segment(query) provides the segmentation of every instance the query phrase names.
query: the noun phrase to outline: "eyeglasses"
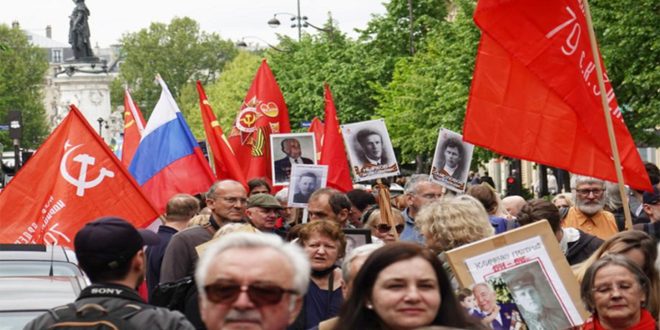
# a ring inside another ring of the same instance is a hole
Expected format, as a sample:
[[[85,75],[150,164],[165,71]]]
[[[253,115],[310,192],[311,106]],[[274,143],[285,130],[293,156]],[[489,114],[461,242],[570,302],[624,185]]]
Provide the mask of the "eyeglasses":
[[[378,224],[376,227],[377,231],[382,234],[385,234],[390,232],[392,228],[393,227],[387,224]],[[402,233],[404,229],[404,225],[403,224],[399,224],[395,226],[394,227],[394,228],[398,234],[401,234]]]
[[[443,197],[443,194],[437,194],[427,193],[429,194],[425,194],[417,195],[423,197],[425,199],[439,199]]]
[[[247,199],[246,198],[236,197],[226,197],[220,196],[221,199],[226,202],[230,204],[236,204],[240,202],[240,204],[245,204],[247,203]]]
[[[246,286],[230,281],[218,281],[218,282],[204,286],[204,290],[209,301],[218,304],[229,304],[234,302],[239,296],[241,292],[246,292],[249,298],[255,306],[259,307],[263,306],[272,305],[279,303],[285,293],[294,294],[298,294],[296,290],[282,288],[276,285],[265,283],[253,283]]]
[[[576,192],[580,195],[586,197],[593,193],[594,196],[599,196],[603,194],[604,190],[605,189],[576,189]]]
[[[635,283],[633,282],[622,282],[620,283],[615,283],[598,286],[592,289],[593,292],[603,295],[607,295],[612,294],[616,287],[620,292],[627,292],[635,288]]]

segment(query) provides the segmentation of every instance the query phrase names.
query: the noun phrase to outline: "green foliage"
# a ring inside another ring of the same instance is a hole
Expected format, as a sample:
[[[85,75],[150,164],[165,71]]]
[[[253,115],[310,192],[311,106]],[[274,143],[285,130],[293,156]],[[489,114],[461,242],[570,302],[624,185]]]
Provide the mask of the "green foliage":
[[[310,121],[314,116],[324,117],[323,83],[327,81],[332,91],[340,122],[345,123],[360,121],[371,118],[375,104],[369,82],[376,78],[378,69],[373,65],[366,53],[363,45],[348,38],[337,30],[331,33],[320,33],[314,36],[304,35],[300,42],[287,38],[283,38],[278,46],[283,52],[269,49],[267,53],[268,62],[280,86],[288,106],[292,129],[299,128],[302,121]]]
[[[240,108],[252,81],[260,64],[260,57],[252,53],[244,51],[240,51],[236,57],[230,62],[226,66],[216,81],[204,86],[209,101],[224,132],[229,132],[232,126],[234,118]],[[199,98],[194,84],[187,84],[182,91],[179,102],[186,119],[192,130],[194,135],[199,139],[205,138],[199,103]]]
[[[198,79],[205,83],[214,81],[220,73],[226,63],[235,57],[237,51],[231,41],[223,40],[217,33],[208,33],[201,31],[197,22],[189,18],[174,18],[168,25],[161,23],[152,23],[148,29],[143,29],[137,32],[125,34],[121,39],[122,51],[125,60],[121,67],[120,77],[112,85],[114,102],[120,105],[123,99],[122,92],[122,84],[128,84],[131,88],[133,98],[140,106],[146,118],[150,114],[160,95],[161,88],[154,82],[154,78],[157,73],[161,75],[175,98],[180,96],[185,85]]]
[[[37,148],[48,133],[45,111],[42,101],[43,97],[42,90],[45,75],[48,65],[44,51],[30,44],[26,36],[21,30],[11,28],[5,25],[0,25],[0,42],[3,46],[0,50],[0,123],[6,123],[8,110],[18,110],[22,112],[23,133],[22,146],[29,148]],[[10,140],[6,131],[1,131],[0,136],[0,142],[6,146],[10,146]]]
[[[461,133],[473,69],[479,34],[471,19],[474,7],[470,1],[458,2],[457,14],[453,22],[443,21],[434,31],[430,32],[423,48],[411,58],[402,58],[397,64],[391,81],[387,86],[378,89],[378,106],[375,113],[385,118],[393,143],[400,149],[402,157],[401,161],[407,162],[412,160],[420,153],[429,161],[434,150],[439,129],[443,127]],[[478,155],[488,156],[481,151]]]
[[[660,146],[660,135],[653,131],[660,129],[660,3],[656,0],[619,0],[615,1],[599,0],[592,0],[590,4],[599,45],[619,104],[624,110],[624,118],[636,142],[657,147]]]

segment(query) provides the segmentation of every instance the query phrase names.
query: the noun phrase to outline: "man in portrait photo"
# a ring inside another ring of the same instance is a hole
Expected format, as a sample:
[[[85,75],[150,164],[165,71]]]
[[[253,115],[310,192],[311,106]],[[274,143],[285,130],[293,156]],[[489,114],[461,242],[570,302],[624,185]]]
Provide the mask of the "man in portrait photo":
[[[375,130],[370,128],[366,128],[357,133],[356,138],[358,145],[356,149],[359,160],[364,167],[383,165],[388,165],[388,160],[383,148],[383,139],[381,134]]]
[[[525,266],[503,273],[502,278],[507,285],[524,320],[529,330],[558,329],[566,329],[572,326],[565,316],[559,303],[552,292],[550,286],[545,282],[536,280],[533,272],[540,273],[540,266],[533,264],[537,266],[530,270],[529,267]],[[545,291],[545,295],[540,292]]]
[[[521,321],[520,316],[515,304],[509,303],[498,303],[495,291],[486,283],[482,282],[474,285],[473,291],[479,310],[474,310],[471,315],[481,320],[483,324],[494,330],[507,330],[516,328],[516,323]]]
[[[302,151],[300,143],[296,138],[285,138],[280,142],[282,150],[287,156],[274,162],[275,176],[275,183],[284,183],[289,181],[291,173],[291,168],[293,164],[313,164],[314,162],[308,158],[302,157]]]
[[[293,201],[295,203],[299,203],[304,204],[308,203],[308,201],[312,193],[318,188],[317,181],[317,177],[314,173],[310,172],[302,173],[298,179],[294,196]]]
[[[454,137],[446,136],[446,139],[442,142],[437,155],[438,162],[434,165],[438,175],[443,176],[450,176],[458,180],[462,180],[465,170],[464,165],[465,153],[465,149],[461,141]]]

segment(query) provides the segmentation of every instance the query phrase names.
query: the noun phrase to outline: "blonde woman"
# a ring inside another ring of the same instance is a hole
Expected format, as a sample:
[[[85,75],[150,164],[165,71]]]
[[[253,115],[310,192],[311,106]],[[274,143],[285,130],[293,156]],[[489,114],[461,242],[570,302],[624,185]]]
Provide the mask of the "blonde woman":
[[[446,259],[445,252],[460,246],[486,238],[494,235],[495,231],[489,220],[487,212],[479,201],[469,195],[463,195],[453,198],[440,200],[425,206],[415,219],[415,224],[426,240],[426,245],[437,253],[451,279],[453,287],[457,289],[458,285]]]
[[[401,234],[405,228],[404,219],[401,211],[393,207],[391,208],[392,212],[392,220],[393,224],[392,226],[381,220],[381,213],[378,206],[374,206],[364,214],[366,221],[363,228],[371,230],[371,234],[381,240],[386,244],[398,241]]]

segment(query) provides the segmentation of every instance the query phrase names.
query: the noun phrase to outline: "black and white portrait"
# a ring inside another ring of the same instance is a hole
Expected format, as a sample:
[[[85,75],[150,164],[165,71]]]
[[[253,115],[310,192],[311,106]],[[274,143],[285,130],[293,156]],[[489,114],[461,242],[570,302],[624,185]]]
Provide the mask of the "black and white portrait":
[[[315,157],[316,153],[313,133],[299,133],[295,134],[273,134],[270,136],[271,140],[271,152],[273,185],[286,185],[290,182],[292,166],[295,164],[316,164]]]
[[[288,205],[295,207],[306,207],[311,194],[318,189],[326,187],[327,180],[328,166],[326,165],[304,165],[294,164],[292,167],[291,178],[289,186]]]
[[[342,125],[342,131],[345,143],[349,151],[351,167],[357,181],[365,181],[373,179],[398,175],[399,169],[384,121],[382,119]]]
[[[532,262],[510,270],[506,271],[501,274],[501,278],[506,284],[529,330],[558,329],[563,329],[570,328],[571,324],[566,315],[559,300],[554,293],[539,263],[537,262]]]
[[[465,188],[474,146],[470,143],[464,142],[461,135],[444,128],[440,130],[431,169],[431,176],[433,180],[456,192],[463,192]]]

